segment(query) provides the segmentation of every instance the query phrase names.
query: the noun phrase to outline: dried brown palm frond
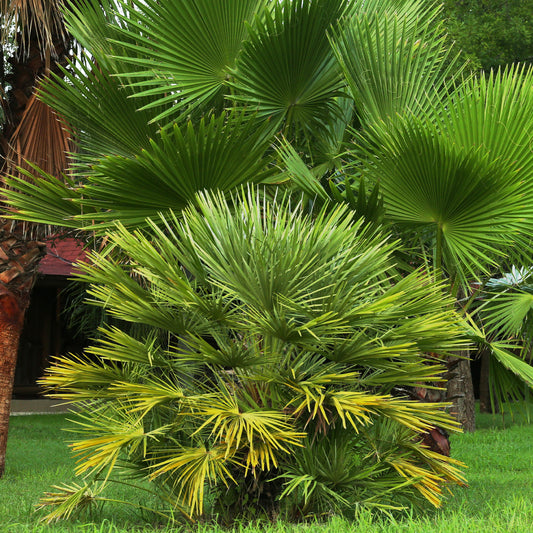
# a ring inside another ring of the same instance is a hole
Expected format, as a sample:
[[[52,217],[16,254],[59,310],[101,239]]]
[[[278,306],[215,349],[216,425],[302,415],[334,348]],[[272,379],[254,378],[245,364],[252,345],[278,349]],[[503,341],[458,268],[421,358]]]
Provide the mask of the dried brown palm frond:
[[[49,106],[38,100],[34,92],[28,102],[21,121],[11,139],[6,157],[6,173],[10,175],[21,176],[20,168],[32,171],[32,167],[28,163],[36,165],[45,172],[58,178],[67,171],[69,162],[69,154],[72,150],[71,135],[64,123],[57,114]]]
[[[64,0],[0,0],[0,12],[2,16],[2,28],[0,37],[4,43],[15,26],[20,36],[20,44],[23,51],[27,52],[30,36],[35,35],[40,44],[40,48],[43,53],[50,51],[53,57],[56,51],[52,43],[58,36],[64,40],[68,37],[64,27],[61,9]]]

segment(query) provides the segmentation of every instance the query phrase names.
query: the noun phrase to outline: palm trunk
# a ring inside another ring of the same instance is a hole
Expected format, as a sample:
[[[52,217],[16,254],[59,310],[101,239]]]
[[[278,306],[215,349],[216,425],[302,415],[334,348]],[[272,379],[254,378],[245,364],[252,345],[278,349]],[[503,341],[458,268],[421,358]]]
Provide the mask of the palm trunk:
[[[10,409],[17,356],[20,335],[22,328],[24,312],[20,307],[16,297],[10,293],[5,293],[0,295],[0,404],[0,479],[4,472]]]
[[[490,386],[489,382],[490,372],[490,354],[487,350],[483,350],[481,357],[480,383],[479,386],[479,400],[480,412],[485,413],[491,413],[498,412],[498,406],[497,404],[493,406],[490,395]]]
[[[4,471],[11,400],[17,357],[19,341],[24,319],[24,315],[29,303],[31,290],[36,276],[37,265],[45,253],[45,244],[38,241],[30,240],[24,231],[23,225],[14,223],[10,221],[3,221],[0,228],[0,478]]]
[[[460,423],[465,432],[471,432],[475,431],[475,401],[472,377],[470,366],[470,359],[467,352],[463,352],[460,359],[454,359],[450,361],[449,366],[447,389],[447,401],[452,402],[452,413]]]

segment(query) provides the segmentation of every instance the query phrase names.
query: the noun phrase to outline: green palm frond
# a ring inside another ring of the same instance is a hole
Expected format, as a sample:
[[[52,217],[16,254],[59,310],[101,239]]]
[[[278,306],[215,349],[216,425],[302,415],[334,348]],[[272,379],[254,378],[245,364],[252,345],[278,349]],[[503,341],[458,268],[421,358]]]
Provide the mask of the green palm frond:
[[[182,339],[180,345],[176,351],[179,356],[180,361],[215,365],[219,367],[230,367],[234,369],[241,369],[252,368],[266,361],[266,357],[262,350],[262,345],[260,339],[253,335],[243,335],[239,338],[232,338],[227,327],[218,332],[212,329],[210,342],[197,334],[188,333],[187,337]],[[212,346],[214,341],[216,345]]]
[[[102,356],[107,360],[119,362],[132,362],[159,366],[164,363],[163,355],[157,343],[157,337],[155,331],[145,339],[141,340],[134,338],[130,335],[116,327],[112,326],[106,326],[99,329],[102,336],[98,346],[93,346],[88,353],[97,356]]]
[[[206,189],[227,191],[249,182],[260,182],[272,175],[274,169],[269,167],[270,158],[265,153],[268,147],[268,138],[263,125],[242,113],[235,113],[202,119],[196,127],[190,122],[181,128],[176,126],[168,132],[162,132],[159,139],[150,141],[150,145],[134,159],[123,157],[107,157],[95,165],[93,174],[85,187],[83,203],[88,203],[90,208],[98,209],[97,213],[92,213],[88,220],[95,220],[103,227],[114,226],[117,219],[125,225],[142,226],[147,218],[157,219],[159,213],[172,209],[178,211],[194,200],[196,192]],[[139,204],[139,191],[143,191],[143,202]]]
[[[317,177],[307,166],[303,160],[291,144],[284,138],[278,148],[278,152],[281,157],[289,175],[291,180],[297,185],[298,189],[302,191],[311,198],[316,198],[324,202],[329,200],[326,190],[321,185]]]
[[[490,344],[490,348],[492,353],[498,362],[518,377],[531,388],[533,388],[533,367],[525,361],[511,352],[514,346],[504,342],[499,342],[497,341]]]
[[[477,76],[467,81],[454,92],[450,93],[443,103],[448,112],[440,115],[443,133],[452,137],[457,145],[469,149],[479,149],[481,154],[488,154],[490,160],[508,164],[510,170],[519,176],[523,180],[529,198],[532,182],[533,154],[531,148],[533,137],[533,69],[525,65],[514,65],[486,76]],[[522,210],[524,217],[529,216],[530,206],[525,201]],[[517,178],[508,177],[511,181]]]
[[[403,122],[394,134],[380,136],[381,150],[373,159],[372,177],[379,179],[387,216],[399,224],[425,231],[433,240],[429,248],[435,251],[434,263],[438,268],[442,264],[449,275],[459,277],[465,283],[467,279],[488,272],[489,267],[498,263],[507,250],[522,244],[524,238],[530,234],[529,213],[532,196],[528,194],[528,184],[501,159],[492,160],[481,148],[460,148],[451,137],[443,135],[429,123],[412,119]]]
[[[489,371],[488,382],[490,400],[494,413],[498,405],[503,411],[512,410],[512,402],[522,402],[527,395],[529,389],[533,388],[533,368],[530,363],[531,354],[528,345],[529,339],[524,339],[524,335],[513,337],[502,335],[504,331],[508,336],[514,329],[513,319],[516,319],[516,311],[511,304],[507,310],[504,306],[503,311],[492,313],[490,308],[485,309],[485,305],[481,305],[476,311],[481,319],[478,326],[474,321],[474,317],[467,315],[469,335],[476,344],[488,355]],[[484,328],[483,320],[487,320],[487,329]]]
[[[271,206],[257,198],[243,194],[240,200],[250,204],[241,218],[231,216],[231,212],[221,196],[201,199],[203,218],[196,217],[190,209],[184,211],[187,227],[183,256],[185,268],[196,274],[215,276],[224,280],[225,293],[246,303],[254,320],[262,320],[261,316],[270,316],[272,328],[281,332],[285,326],[287,334],[301,336],[306,326],[312,329],[332,327],[336,321],[342,329],[342,320],[337,316],[334,307],[346,314],[358,291],[369,291],[389,266],[389,252],[393,243],[386,243],[380,236],[362,232],[355,242],[353,232],[359,233],[360,225],[353,225],[345,207],[338,207],[330,212],[318,214],[318,224],[311,223],[311,219],[297,214],[303,207],[300,203],[293,204],[290,211],[283,208],[270,216]],[[289,323],[291,312],[302,313],[305,301],[306,325],[296,322]],[[204,273],[195,270],[195,266],[187,256],[200,258],[206,269]],[[334,264],[340,274],[334,278],[329,277]],[[338,293],[331,291],[329,284],[335,284],[339,289]],[[345,270],[339,268],[342,263],[351,266]],[[352,283],[347,287],[348,272]],[[242,254],[233,253],[238,246]],[[354,283],[357,278],[365,286]],[[296,257],[293,250],[300,250]],[[262,235],[268,235],[267,242]]]
[[[79,226],[73,219],[79,213],[79,209],[71,200],[75,198],[80,198],[82,194],[82,187],[67,175],[63,175],[61,180],[33,166],[33,172],[21,168],[18,176],[4,176],[5,189],[3,191],[5,195],[4,202],[9,206],[16,206],[16,214],[12,217],[19,220],[23,219],[31,222],[56,225],[61,227],[74,228]]]
[[[326,34],[331,25],[335,25],[347,7],[346,0],[330,0],[295,2],[285,0],[265,9],[262,20],[257,17],[239,57],[234,72],[234,99],[258,110],[259,116],[283,127],[284,132],[289,136],[306,135],[321,138],[331,117],[341,113],[334,97],[341,95],[342,83],[339,71]]]
[[[102,229],[116,226],[116,219],[127,225],[144,226],[148,217],[158,220],[158,214],[172,209],[178,211],[194,200],[196,192],[206,189],[227,191],[249,182],[260,182],[266,180],[276,172],[267,153],[269,142],[268,131],[271,127],[258,122],[242,111],[202,119],[196,127],[190,122],[182,127],[175,126],[170,132],[162,132],[158,138],[150,140],[146,137],[147,146],[135,158],[131,158],[131,152],[127,155],[109,155],[94,164],[91,175],[86,178],[82,187],[78,186],[72,190],[48,177],[42,190],[37,184],[38,178],[28,185],[14,178],[9,182],[15,189],[8,197],[8,202],[18,203],[21,210],[17,217],[34,221],[43,219],[43,199],[52,203],[59,199],[58,206],[66,206],[54,215],[54,220],[65,219],[65,225],[83,227],[91,224]],[[72,203],[77,205],[77,216],[73,216]],[[139,191],[143,191],[143,202],[139,204]]]
[[[199,106],[205,109],[220,108],[235,61],[249,32],[245,22],[250,21],[265,2],[261,0],[229,0],[213,4],[210,0],[183,0],[162,3],[154,0],[120,3],[125,13],[120,16],[126,21],[130,18],[139,22],[135,28],[123,29],[120,44],[128,53],[119,57],[119,61],[129,65],[131,71],[124,74],[127,80],[133,79],[136,96],[150,96],[154,103],[145,105],[146,109],[163,106],[164,111],[154,116],[154,121],[162,121],[167,124],[182,118]]]
[[[411,113],[416,116],[438,112],[439,101],[452,86],[464,67],[453,52],[448,50],[444,36],[439,36],[440,29],[437,23],[438,10],[434,9],[423,11],[420,2],[408,1],[400,9],[388,2],[363,8],[355,13],[347,23],[333,33],[332,44],[349,86],[360,118],[367,123],[394,120],[397,114]]]
[[[69,32],[76,40],[83,50],[90,50],[95,65],[106,70],[122,69],[120,65],[116,60],[116,56],[125,50],[116,42],[123,30],[135,25],[134,19],[123,20],[117,15],[122,8],[121,0],[85,0],[83,1],[68,5],[66,15],[66,26]],[[136,42],[133,38],[130,43]]]
[[[128,320],[145,323],[156,328],[164,328],[177,334],[183,334],[196,322],[194,317],[186,312],[177,313],[161,302],[154,306],[154,297],[147,288],[140,286],[130,274],[130,269],[122,267],[119,262],[111,259],[107,260],[92,253],[94,264],[86,263],[81,264],[79,268],[85,272],[78,277],[83,280],[91,279],[94,284],[87,293],[93,298],[96,305],[104,306],[108,309],[110,314],[121,320]],[[186,296],[192,292],[191,288],[186,286]],[[181,280],[181,276],[176,276],[177,283]]]
[[[531,319],[533,307],[533,294],[528,290],[523,290],[515,289],[515,290],[489,295],[481,310],[479,312],[483,318],[486,329],[490,332],[496,333],[504,338],[512,336],[517,337],[524,327],[527,318]]]
[[[361,459],[358,455],[350,446],[350,441],[346,439],[329,440],[324,438],[318,442],[306,441],[305,445],[296,456],[294,464],[289,467],[283,477],[286,481],[282,497],[287,497],[294,493],[299,494],[303,505],[303,511],[310,507],[317,507],[325,511],[331,508],[341,511],[349,505],[349,500],[343,495],[344,491],[353,491],[359,481],[369,477],[369,469],[361,469]]]
[[[131,157],[148,146],[148,140],[156,136],[157,126],[148,123],[160,110],[157,106],[149,112],[138,109],[155,101],[150,97],[130,98],[137,93],[122,79],[117,79],[116,75],[123,72],[125,66],[115,59],[125,49],[115,42],[125,27],[137,27],[133,21],[121,22],[116,10],[120,8],[120,0],[88,0],[69,7],[66,17],[69,31],[83,47],[84,52],[68,64],[68,68],[62,70],[61,76],[55,76],[44,84],[39,96],[62,116],[67,117],[69,125],[76,133],[76,138],[81,152],[77,158],[87,158],[90,164],[100,155],[117,155]],[[136,41],[130,39],[129,44]]]
[[[62,78],[56,76],[45,81],[40,90],[39,98],[56,110],[61,116],[68,117],[69,125],[76,134],[75,141],[79,146],[80,154],[76,156],[91,163],[97,161],[99,157],[109,155],[132,157],[149,146],[149,140],[157,135],[157,127],[148,123],[153,115],[145,111],[138,111],[139,103],[131,99],[133,92],[129,88],[122,85],[114,75],[116,71],[107,69],[94,63],[94,59],[85,57],[71,64],[69,70],[64,70]],[[88,173],[85,168],[82,173]]]
[[[513,402],[523,402],[528,396],[528,390],[533,389],[533,368],[530,363],[525,361],[521,356],[517,356],[517,347],[512,344],[500,341],[495,341],[490,344],[489,375],[489,383],[490,399],[493,412],[499,407],[503,413],[513,410]]]

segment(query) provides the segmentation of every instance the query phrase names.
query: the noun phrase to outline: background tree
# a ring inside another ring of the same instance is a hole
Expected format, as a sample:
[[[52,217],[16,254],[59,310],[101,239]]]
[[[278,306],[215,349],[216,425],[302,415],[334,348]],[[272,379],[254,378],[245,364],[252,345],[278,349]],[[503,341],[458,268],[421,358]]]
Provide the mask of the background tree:
[[[494,0],[490,1],[480,0],[443,0],[443,15],[445,19],[445,25],[450,41],[455,41],[457,47],[461,49],[473,59],[474,63],[487,71],[516,62],[533,63],[533,2],[529,0]]]

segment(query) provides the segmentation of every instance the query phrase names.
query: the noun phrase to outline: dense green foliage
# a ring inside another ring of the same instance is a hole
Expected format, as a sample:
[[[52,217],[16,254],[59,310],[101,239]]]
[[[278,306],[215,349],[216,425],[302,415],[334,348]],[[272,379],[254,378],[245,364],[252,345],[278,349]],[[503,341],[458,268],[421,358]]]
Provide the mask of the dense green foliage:
[[[451,41],[456,41],[456,46],[464,51],[477,64],[487,71],[515,62],[533,63],[533,0],[444,0],[443,15],[445,19],[445,26]]]

